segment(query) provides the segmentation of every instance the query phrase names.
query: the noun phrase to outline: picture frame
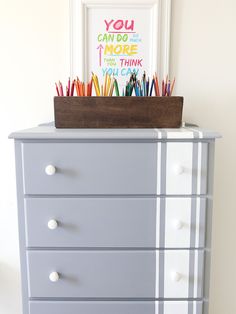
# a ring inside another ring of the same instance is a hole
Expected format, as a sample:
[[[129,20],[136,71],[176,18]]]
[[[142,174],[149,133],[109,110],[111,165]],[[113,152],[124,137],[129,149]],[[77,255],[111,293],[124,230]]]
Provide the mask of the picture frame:
[[[160,78],[164,78],[169,72],[170,29],[171,15],[171,0],[70,0],[70,67],[71,77],[78,77],[84,81],[88,81],[91,76],[91,71],[95,72],[101,80],[107,71],[111,71],[118,77],[120,83],[124,85],[131,71],[137,71],[139,78],[144,71],[151,77],[156,71]]]

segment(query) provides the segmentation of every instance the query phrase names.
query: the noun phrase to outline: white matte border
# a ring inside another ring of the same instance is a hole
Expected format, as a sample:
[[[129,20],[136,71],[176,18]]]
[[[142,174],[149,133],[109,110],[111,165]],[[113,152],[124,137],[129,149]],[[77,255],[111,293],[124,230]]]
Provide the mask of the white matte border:
[[[171,0],[70,0],[70,71],[71,77],[79,76],[82,80],[86,80],[88,75],[86,72],[88,63],[87,59],[86,38],[87,29],[86,22],[86,12],[88,7],[107,6],[116,5],[123,6],[132,5],[153,5],[153,27],[152,40],[153,44],[151,48],[152,64],[153,73],[157,71],[160,78],[162,78],[169,73],[169,63],[170,41],[170,31],[171,9]],[[148,74],[152,76],[152,73]]]

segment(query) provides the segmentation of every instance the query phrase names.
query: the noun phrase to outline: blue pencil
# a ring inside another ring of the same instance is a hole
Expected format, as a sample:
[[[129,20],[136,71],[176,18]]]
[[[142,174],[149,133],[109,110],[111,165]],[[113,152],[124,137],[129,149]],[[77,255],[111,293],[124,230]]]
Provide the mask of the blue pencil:
[[[152,96],[152,93],[154,85],[154,79],[152,79],[152,81],[150,91],[150,96]]]

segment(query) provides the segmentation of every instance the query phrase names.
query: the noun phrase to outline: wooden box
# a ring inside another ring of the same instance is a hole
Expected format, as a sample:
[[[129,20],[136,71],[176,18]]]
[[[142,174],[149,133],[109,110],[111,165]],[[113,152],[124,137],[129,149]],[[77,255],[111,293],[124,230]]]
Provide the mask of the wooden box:
[[[54,97],[54,102],[55,124],[56,128],[178,128],[181,126],[183,105],[183,97],[157,97],[154,96],[150,97]]]

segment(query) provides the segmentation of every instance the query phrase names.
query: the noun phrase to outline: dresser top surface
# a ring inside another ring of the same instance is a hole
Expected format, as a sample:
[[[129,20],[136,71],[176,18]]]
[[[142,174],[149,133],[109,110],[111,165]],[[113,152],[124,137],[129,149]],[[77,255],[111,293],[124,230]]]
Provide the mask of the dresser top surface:
[[[139,140],[137,139],[145,140],[168,139],[173,140],[204,139],[213,139],[221,137],[219,133],[212,131],[200,128],[192,125],[188,125],[177,129],[56,129],[53,125],[49,124],[43,124],[36,127],[15,132],[11,133],[8,138],[11,138],[21,140],[65,140],[63,139],[71,140],[76,140],[97,139],[106,140],[113,139],[120,140],[124,139],[129,140]]]

